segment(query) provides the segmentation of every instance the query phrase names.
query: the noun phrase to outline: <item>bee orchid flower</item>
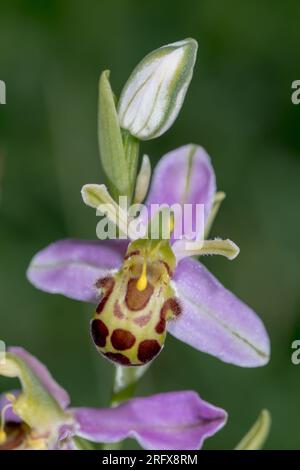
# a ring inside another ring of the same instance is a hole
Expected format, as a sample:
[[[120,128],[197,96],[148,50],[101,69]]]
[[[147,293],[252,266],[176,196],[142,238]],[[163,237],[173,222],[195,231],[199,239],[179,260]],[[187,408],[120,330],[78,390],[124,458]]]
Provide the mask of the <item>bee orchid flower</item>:
[[[19,347],[13,347],[8,350],[5,360],[0,363],[0,375],[11,377],[18,377],[21,383],[21,390],[6,393],[0,396],[0,450],[52,450],[68,450],[81,448],[79,437],[95,442],[113,443],[131,437],[137,440],[144,449],[185,450],[200,448],[206,438],[211,436],[224,426],[227,416],[225,411],[202,400],[195,392],[187,391],[163,393],[143,398],[135,398],[113,408],[71,408],[68,394],[54,379],[45,366],[25,350]]]
[[[136,237],[133,233],[131,242],[127,240],[86,241],[70,239],[58,241],[45,248],[34,257],[28,269],[28,279],[38,288],[51,293],[59,293],[77,300],[96,303],[97,307],[91,325],[91,333],[98,350],[109,359],[125,366],[142,365],[152,360],[162,350],[167,332],[195,348],[218,358],[225,362],[245,367],[263,366],[269,361],[270,347],[268,335],[263,324],[254,311],[223,286],[194,256],[219,254],[231,259],[237,256],[239,249],[231,240],[205,240],[201,243],[185,243],[184,238],[192,233],[183,233],[183,239],[156,240]],[[217,197],[215,175],[209,157],[202,147],[187,145],[166,154],[156,167],[145,206],[183,204],[187,203],[195,207],[198,203],[204,206],[203,216],[206,232],[213,219]],[[97,209],[102,202],[112,201],[103,185],[85,185],[82,192],[85,203]],[[123,218],[122,213],[118,220],[120,230],[125,231]],[[106,215],[117,223],[111,214]]]

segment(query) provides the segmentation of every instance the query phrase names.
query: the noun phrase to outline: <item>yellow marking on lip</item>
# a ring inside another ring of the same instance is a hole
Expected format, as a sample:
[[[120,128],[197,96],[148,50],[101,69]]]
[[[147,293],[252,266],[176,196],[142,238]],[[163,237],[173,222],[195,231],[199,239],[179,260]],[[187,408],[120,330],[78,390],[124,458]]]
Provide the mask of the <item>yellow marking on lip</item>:
[[[4,443],[5,443],[6,439],[7,439],[7,435],[5,431],[2,429],[0,429],[0,445]]]
[[[143,263],[142,271],[141,275],[136,284],[137,289],[140,291],[144,291],[147,287],[147,264],[145,259]]]

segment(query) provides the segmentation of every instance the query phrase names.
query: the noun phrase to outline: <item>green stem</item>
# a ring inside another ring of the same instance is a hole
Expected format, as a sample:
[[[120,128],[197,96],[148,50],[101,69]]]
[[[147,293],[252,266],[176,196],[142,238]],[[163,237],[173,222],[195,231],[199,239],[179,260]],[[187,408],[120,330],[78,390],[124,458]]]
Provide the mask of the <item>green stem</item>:
[[[128,132],[123,130],[122,133],[123,143],[125,155],[125,159],[127,164],[127,169],[129,177],[129,187],[130,195],[129,193],[130,201],[132,200],[135,189],[137,171],[139,155],[139,141],[133,136]]]
[[[150,364],[144,366],[134,367],[128,367],[116,366],[114,382],[113,388],[111,396],[110,406],[113,407],[117,406],[123,402],[133,398],[139,380],[144,374],[148,368]],[[104,444],[102,448],[104,450],[120,450],[122,447],[122,442]]]
[[[133,367],[128,367],[116,366],[116,370],[112,394],[111,399],[111,406],[116,406],[123,402],[128,400],[133,397],[136,389],[137,383],[144,373],[145,373],[149,366],[145,366]]]
[[[80,438],[77,436],[72,438],[78,450],[95,450],[95,448],[92,443],[82,438]]]

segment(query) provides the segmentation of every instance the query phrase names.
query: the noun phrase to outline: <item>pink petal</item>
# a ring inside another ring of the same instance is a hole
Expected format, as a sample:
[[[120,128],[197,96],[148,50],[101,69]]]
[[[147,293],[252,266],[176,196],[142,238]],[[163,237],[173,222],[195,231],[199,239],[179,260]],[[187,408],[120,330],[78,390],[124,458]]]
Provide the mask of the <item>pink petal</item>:
[[[35,255],[31,262],[27,272],[27,276],[30,282],[37,288],[50,293],[58,293],[74,299],[93,303],[97,303],[97,298],[98,294],[94,285],[98,279],[105,276],[110,270],[118,268],[121,264],[125,253],[128,242],[121,240],[93,241],[89,241],[70,239],[65,239],[53,243]]]
[[[225,411],[202,400],[195,392],[189,391],[156,394],[145,398],[136,398],[122,404],[115,408],[94,409],[80,408],[74,410],[80,429],[77,434],[92,441],[101,442],[116,442],[129,437],[135,438],[145,449],[181,450],[196,449],[200,448],[206,438],[211,436],[224,426],[227,416]]]
[[[190,144],[181,147],[168,153],[160,160],[155,169],[149,194],[146,203],[149,215],[149,208],[151,204],[167,204],[171,206],[174,204],[190,204],[191,214],[190,226],[186,223],[183,232],[186,237],[196,228],[196,205],[200,204],[204,205],[204,220],[206,220],[212,206],[216,188],[215,174],[209,156],[202,147]],[[175,227],[177,226],[175,213]],[[180,227],[184,224],[180,223]]]
[[[222,286],[220,282],[202,265],[194,259],[186,258],[179,263],[174,278],[178,294],[184,312],[177,319],[169,322],[168,329],[172,335],[199,350],[213,355],[226,362],[245,367],[253,367],[265,365],[269,361],[270,349],[269,337],[262,322],[252,309],[242,302],[233,294]]]

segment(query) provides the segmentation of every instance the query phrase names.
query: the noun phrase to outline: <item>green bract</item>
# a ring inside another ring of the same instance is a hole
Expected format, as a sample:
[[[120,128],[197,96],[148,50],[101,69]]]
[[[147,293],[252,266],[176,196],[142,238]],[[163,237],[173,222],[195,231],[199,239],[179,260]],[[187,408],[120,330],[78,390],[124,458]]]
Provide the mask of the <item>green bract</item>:
[[[271,416],[268,410],[264,409],[261,412],[258,418],[254,424],[248,432],[236,447],[235,450],[258,450],[262,449],[267,438],[270,430],[271,424]]]
[[[99,88],[98,134],[101,160],[109,189],[114,199],[117,199],[119,195],[124,195],[131,199],[134,189],[138,156],[138,143],[134,137],[126,134],[122,135],[115,106],[115,99],[109,81],[109,71],[105,71],[100,75]]]

